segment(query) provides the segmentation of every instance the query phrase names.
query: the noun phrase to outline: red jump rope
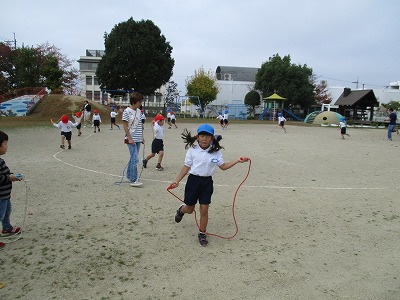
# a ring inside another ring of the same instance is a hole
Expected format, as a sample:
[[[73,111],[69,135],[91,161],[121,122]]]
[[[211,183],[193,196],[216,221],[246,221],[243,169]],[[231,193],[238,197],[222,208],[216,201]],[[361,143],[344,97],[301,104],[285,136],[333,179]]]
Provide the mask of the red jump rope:
[[[238,227],[235,214],[235,207],[236,197],[239,190],[243,184],[247,179],[249,175],[251,167],[251,159],[248,159],[249,163],[248,169],[247,173],[245,177],[239,185],[236,190],[234,196],[232,204],[232,214],[236,230],[234,234],[231,236],[222,236],[217,234],[206,232],[205,232],[207,235],[214,236],[224,239],[231,239],[235,237],[237,235],[238,231]],[[171,191],[171,184],[167,189],[168,192],[180,201],[184,202],[182,199],[172,192]],[[200,231],[200,227],[197,219],[196,210],[194,210],[194,217],[196,224]]]

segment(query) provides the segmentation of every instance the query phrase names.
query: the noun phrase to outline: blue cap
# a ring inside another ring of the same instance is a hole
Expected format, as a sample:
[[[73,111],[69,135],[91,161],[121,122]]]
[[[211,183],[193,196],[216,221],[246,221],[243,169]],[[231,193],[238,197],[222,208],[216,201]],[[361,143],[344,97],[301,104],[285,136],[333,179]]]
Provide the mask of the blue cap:
[[[225,113],[228,113],[228,110],[225,110]]]
[[[202,132],[209,133],[207,134],[214,135],[214,129],[211,125],[207,124],[203,124],[198,127],[197,132],[199,135]]]
[[[279,112],[278,115],[279,116],[281,117],[282,115],[283,114]]]
[[[345,118],[341,118],[341,121],[344,122],[345,120]]]

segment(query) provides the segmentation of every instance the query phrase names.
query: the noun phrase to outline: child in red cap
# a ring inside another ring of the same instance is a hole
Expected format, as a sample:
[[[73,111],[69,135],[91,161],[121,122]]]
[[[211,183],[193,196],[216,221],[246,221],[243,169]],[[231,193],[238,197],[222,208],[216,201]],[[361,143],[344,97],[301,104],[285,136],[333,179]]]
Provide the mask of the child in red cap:
[[[63,115],[58,123],[54,123],[52,119],[50,120],[53,125],[57,128],[61,129],[61,143],[60,147],[61,149],[65,149],[65,139],[67,140],[68,144],[68,149],[71,149],[71,144],[72,132],[71,127],[77,127],[80,123],[77,122],[73,123],[69,120],[67,115]]]
[[[164,153],[163,136],[163,127],[165,119],[161,114],[156,116],[154,120],[154,138],[152,144],[152,153],[147,156],[147,158],[142,161],[144,169],[145,168],[147,167],[147,162],[157,154],[159,155],[156,170],[161,171],[164,169],[161,165]]]
[[[73,119],[74,119],[75,123],[79,123],[76,127],[78,131],[78,136],[81,136],[82,132],[81,131],[81,125],[82,113],[80,112],[76,112],[75,115],[72,115]]]
[[[94,133],[96,133],[96,127],[98,130],[98,132],[100,132],[100,128],[101,118],[99,114],[98,110],[94,110],[93,113],[94,113],[92,119],[92,123],[94,127]]]

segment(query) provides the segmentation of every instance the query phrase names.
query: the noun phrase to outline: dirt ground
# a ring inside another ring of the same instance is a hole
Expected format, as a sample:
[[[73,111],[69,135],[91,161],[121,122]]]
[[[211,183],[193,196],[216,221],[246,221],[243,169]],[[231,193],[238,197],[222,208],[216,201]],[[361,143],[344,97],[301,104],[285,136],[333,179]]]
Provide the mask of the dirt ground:
[[[1,269],[0,281],[6,285],[0,291],[1,300],[17,299],[399,299],[400,289],[398,252],[400,245],[398,181],[400,136],[394,135],[393,142],[387,141],[385,129],[349,128],[350,137],[341,141],[338,128],[294,126],[287,125],[288,134],[281,132],[277,125],[253,124],[232,124],[228,130],[222,131],[215,122],[216,133],[221,134],[225,162],[246,154],[252,159],[250,174],[237,194],[235,212],[239,230],[237,236],[229,240],[209,236],[209,247],[202,248],[197,241],[197,228],[192,215],[185,215],[181,223],[174,223],[174,214],[180,202],[165,190],[182,167],[186,150],[180,136],[184,127],[194,132],[198,124],[183,123],[178,120],[178,129],[165,129],[164,139],[165,143],[164,172],[155,171],[156,159],[151,159],[141,175],[142,187],[134,188],[120,180],[129,156],[121,130],[111,130],[104,124],[101,132],[94,134],[91,128],[84,128],[80,138],[74,130],[72,150],[60,150],[60,130],[50,126],[6,130],[10,137],[8,153],[2,157],[13,172],[25,174],[27,181],[14,183],[12,199],[13,206],[12,223],[17,226],[25,226],[20,240],[6,245],[0,256]],[[227,236],[236,232],[231,210],[235,192],[247,173],[249,164],[242,163],[227,171],[218,170],[214,176],[215,191],[210,209],[209,232]],[[145,153],[149,155],[152,136],[151,125],[147,121],[145,132],[146,142]],[[184,185],[173,191],[182,197]]]

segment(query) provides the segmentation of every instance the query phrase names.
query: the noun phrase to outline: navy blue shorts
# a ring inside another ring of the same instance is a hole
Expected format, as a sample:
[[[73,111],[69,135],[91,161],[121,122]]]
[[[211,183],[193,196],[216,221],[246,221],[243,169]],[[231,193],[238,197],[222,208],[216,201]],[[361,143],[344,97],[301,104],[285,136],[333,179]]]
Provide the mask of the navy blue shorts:
[[[204,177],[194,175],[190,174],[185,187],[185,191],[184,202],[186,205],[193,206],[198,202],[201,204],[205,204],[207,205],[211,203],[211,197],[213,193],[213,183],[212,176]]]
[[[65,137],[67,141],[70,141],[72,136],[72,132],[71,131],[67,132],[65,132],[61,131],[61,135]]]
[[[164,149],[163,140],[161,139],[154,139],[152,143],[152,153],[157,153],[157,155],[160,151],[164,151]]]

